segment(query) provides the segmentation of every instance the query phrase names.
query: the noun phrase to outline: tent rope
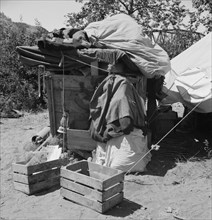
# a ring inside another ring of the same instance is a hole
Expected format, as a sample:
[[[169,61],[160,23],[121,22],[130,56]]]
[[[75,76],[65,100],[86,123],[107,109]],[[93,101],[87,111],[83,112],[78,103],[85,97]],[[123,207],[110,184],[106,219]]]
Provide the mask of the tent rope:
[[[207,98],[210,94],[208,94],[205,98],[200,101],[202,102],[200,102],[186,115],[171,129],[155,144],[151,146],[151,149],[144,155],[129,169],[128,170],[125,174],[126,175],[144,158],[153,150],[159,150],[160,146],[158,144],[170,133],[186,118]],[[64,102],[65,102],[64,98],[65,100],[64,81],[64,62],[65,64],[64,59],[65,57],[83,64],[97,69],[100,70],[105,71],[103,72],[108,72],[108,70],[103,69],[96,66],[94,66],[85,62],[81,61],[77,59],[75,59],[69,56],[65,55],[62,52],[62,58],[59,65],[60,66],[62,61],[63,64],[63,111],[65,111],[65,106],[64,108],[65,103]],[[206,76],[203,76],[203,77],[196,81],[193,85],[194,85],[198,82],[203,78]],[[173,83],[171,87],[170,87],[168,91],[173,87],[174,83]],[[64,140],[63,142],[63,150],[64,148]],[[185,93],[181,94],[184,95]],[[62,135],[65,136],[65,134]]]
[[[205,100],[210,94],[208,94],[201,102],[194,106],[194,108],[192,108],[192,110],[186,115],[174,126],[155,144],[151,146],[151,149],[143,156],[129,169],[127,171],[125,174],[126,176],[138,163],[145,157],[153,150],[159,150],[160,146],[158,144],[171,132],[186,118]]]

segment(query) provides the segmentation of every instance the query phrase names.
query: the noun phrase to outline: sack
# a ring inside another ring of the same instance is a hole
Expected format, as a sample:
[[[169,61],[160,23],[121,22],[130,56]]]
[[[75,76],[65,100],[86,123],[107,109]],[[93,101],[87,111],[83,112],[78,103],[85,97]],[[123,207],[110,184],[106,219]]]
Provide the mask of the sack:
[[[144,172],[146,169],[146,165],[148,164],[151,159],[151,153],[147,154],[143,159],[136,164],[138,160],[144,156],[147,152],[148,151],[147,142],[147,136],[144,136],[142,130],[138,129],[134,129],[129,135],[124,135],[110,139],[106,144],[102,143],[97,143],[96,154],[96,163],[109,167],[116,169],[123,170],[121,171],[127,172],[130,168],[130,172]]]

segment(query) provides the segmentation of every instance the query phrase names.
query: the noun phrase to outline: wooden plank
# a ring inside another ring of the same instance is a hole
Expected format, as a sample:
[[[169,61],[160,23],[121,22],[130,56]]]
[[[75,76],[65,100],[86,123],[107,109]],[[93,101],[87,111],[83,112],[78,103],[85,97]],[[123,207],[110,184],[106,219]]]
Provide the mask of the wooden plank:
[[[19,182],[13,182],[14,186],[15,189],[19,191],[23,192],[27,194],[31,194],[30,193],[29,185],[28,184],[24,184]]]
[[[105,202],[102,204],[102,209],[101,213],[103,213],[114,207],[116,205],[120,203],[123,199],[123,192],[122,192],[118,194],[117,194],[113,197],[109,199]]]
[[[123,199],[123,192],[122,192],[118,194],[113,197],[110,198],[110,199],[103,203],[86,198],[86,197],[76,193],[64,188],[61,188],[60,192],[62,196],[74,202],[92,209],[98,212],[103,213],[110,209],[121,202]]]
[[[84,98],[84,99],[86,98],[87,101],[89,101],[89,93],[91,97],[94,91],[94,89],[92,90],[85,89],[87,90],[85,91],[69,89],[70,90],[66,89],[65,90],[65,102],[69,102],[70,101],[75,102],[73,101],[77,101],[79,100],[75,100],[75,99],[80,97],[79,95],[81,92],[82,94],[82,95],[86,93],[86,95],[88,95],[87,99],[86,97],[82,97],[81,98],[81,99]],[[55,100],[55,104],[59,105],[60,103],[61,105],[61,97],[60,93],[64,90],[60,89],[54,89],[55,94],[54,96]]]
[[[107,200],[111,197],[112,197],[117,194],[122,192],[123,191],[124,185],[122,181],[121,183],[119,183],[110,188],[109,188],[105,191],[103,191],[102,201],[106,201]]]
[[[78,113],[78,117],[80,117],[79,120],[81,119],[85,119],[85,115],[84,117],[85,114],[88,121],[89,112],[89,108],[88,105],[86,109],[81,107],[80,104],[79,106],[75,100],[68,99],[70,100],[65,100],[66,106],[65,108],[67,111],[68,109],[70,113],[69,117],[72,117],[72,113]],[[62,112],[62,106],[60,101],[59,99],[59,103],[58,101],[57,103],[58,99],[55,104],[55,111],[58,112]],[[84,114],[81,116],[80,115],[80,114]]]
[[[71,128],[84,129],[89,129],[88,117],[89,119],[89,108],[82,114],[81,113],[83,109],[78,107],[74,100],[75,99],[80,101],[82,99],[76,99],[77,95],[82,90],[82,83],[84,87],[87,95],[87,91],[92,95],[96,87],[102,80],[106,76],[89,76],[85,77],[83,76],[69,75],[65,75],[64,89],[65,91],[65,108],[70,112],[70,117],[74,116],[74,122],[71,126]],[[57,129],[59,128],[63,110],[62,107],[61,93],[63,89],[63,75],[52,74],[51,76],[47,77],[47,84],[46,82],[48,100],[48,104],[50,123],[51,133],[54,137],[57,133]],[[75,117],[72,111],[79,113]],[[83,115],[83,119],[80,119],[82,116]],[[71,123],[71,117],[69,121]],[[79,101],[78,105],[81,103]]]
[[[67,132],[67,141],[68,149],[75,149],[91,151],[95,149],[96,149],[96,142],[91,138],[90,133],[88,130],[82,130],[72,129],[68,129]]]
[[[80,88],[80,83],[83,83],[85,88],[89,89],[93,89],[93,85],[91,84],[92,78],[91,76],[84,77],[84,76],[69,75],[65,75],[64,86],[67,89],[75,89],[79,90]],[[60,84],[63,79],[63,76],[61,75],[53,75],[53,85],[55,89],[61,88]]]
[[[108,179],[104,181],[103,182],[103,189],[106,189],[120,182],[123,182],[124,178],[124,172],[122,172],[118,174],[113,176]]]
[[[93,178],[101,180],[102,182],[108,179],[109,177],[109,176],[97,171],[88,170],[89,176]]]
[[[51,128],[52,126],[51,132],[52,130],[52,134],[54,137],[57,133],[57,128],[55,112],[55,106],[54,93],[53,84],[53,80],[51,76],[50,81],[50,95],[51,93],[50,99],[47,99],[50,101],[51,107],[49,110],[49,114],[50,112],[52,116],[52,124]]]
[[[114,175],[117,174],[121,173],[122,171],[115,169],[110,168],[105,166],[102,166],[98,164],[96,164],[92,162],[88,162],[88,166],[90,171],[92,170],[93,171],[97,171],[108,176],[109,177]]]
[[[29,184],[29,177],[28,179],[29,176],[24,174],[18,173],[13,173],[13,181],[20,182],[20,183]]]
[[[54,114],[54,109],[52,105],[53,98],[52,95],[53,95],[52,90],[53,89],[51,85],[51,76],[47,76],[45,81],[46,83],[48,102],[47,101],[49,114],[50,126],[51,133],[54,137],[55,133],[56,135],[55,130],[55,123],[54,119],[55,121]]]
[[[25,175],[18,173],[13,173],[13,180],[17,182],[28,184],[31,184],[42,181],[46,179],[57,177],[61,176],[60,175],[60,168],[56,168],[56,169],[44,171],[37,173],[33,175]]]
[[[14,163],[12,164],[13,168],[13,172],[21,173],[24,174],[29,175],[36,172],[43,171],[54,168],[59,167],[66,164],[68,162],[65,160],[61,160],[61,159],[59,160],[55,160],[39,164],[35,165],[27,166],[23,164],[26,162],[22,162]]]
[[[31,166],[28,166],[28,175],[32,174],[33,173],[46,170],[51,169],[57,167],[61,167],[65,162],[65,160],[55,160],[51,161],[35,165]]]
[[[81,161],[79,161],[72,164],[68,165],[65,167],[61,167],[61,170],[68,170],[75,171],[81,169],[86,169],[87,165],[87,161],[83,160]]]
[[[70,180],[83,184],[85,184],[90,187],[97,188],[95,189],[103,190],[103,185],[101,180],[95,179],[89,176],[83,174],[77,173],[73,171],[68,170],[61,168],[61,177],[63,177]]]
[[[25,164],[27,163],[25,162],[16,162],[18,163],[13,163],[12,166],[13,172],[15,172],[25,174],[27,175],[28,173],[28,168]]]
[[[89,186],[82,185],[66,179],[65,178],[61,178],[61,182],[60,183],[61,187],[68,189],[75,192],[83,195],[90,199],[98,201],[103,202],[107,200],[117,194],[123,191],[123,182],[115,185],[107,190],[102,192],[99,191],[93,188],[87,187]]]
[[[37,192],[42,191],[46,189],[48,189],[54,186],[59,186],[60,182],[60,177],[58,176],[59,177],[47,179],[43,181],[35,183],[36,184],[26,184],[14,181],[14,187],[15,189],[25,193],[29,195]]]
[[[54,186],[59,186],[60,184],[60,178],[59,176],[55,178],[46,179],[45,181],[39,182],[38,182],[34,184],[29,185],[30,189],[30,194],[31,194],[42,191],[48,189],[49,189]]]
[[[64,188],[61,188],[60,192],[62,196],[74,202],[87,207],[92,209],[98,212],[102,213],[102,205],[101,203],[90,199],[85,197],[86,196],[81,195]]]
[[[85,196],[85,197],[90,199],[93,200],[97,201],[102,201],[102,192],[99,191],[84,185],[77,183],[74,182],[66,179],[65,178],[61,178],[61,187],[72,191]]]
[[[89,108],[87,112],[77,107],[76,107],[75,103],[73,106],[69,101],[66,105],[66,110],[70,113],[69,116],[69,125],[71,128],[78,129],[86,130],[89,129]],[[55,109],[56,125],[57,129],[58,129],[60,125],[61,117],[62,119],[63,110],[61,104],[55,107]]]

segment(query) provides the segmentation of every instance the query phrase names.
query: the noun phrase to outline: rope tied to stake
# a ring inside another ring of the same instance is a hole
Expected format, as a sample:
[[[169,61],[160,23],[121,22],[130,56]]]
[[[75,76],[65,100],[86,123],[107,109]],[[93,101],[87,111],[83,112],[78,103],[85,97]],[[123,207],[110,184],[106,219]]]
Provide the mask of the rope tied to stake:
[[[206,100],[206,98],[211,94],[209,94],[203,99],[202,100],[202,101],[195,105],[190,112],[186,115],[174,126],[155,144],[151,146],[151,149],[143,156],[129,169],[128,170],[125,174],[126,176],[142,159],[144,158],[153,150],[157,150],[155,151],[159,150],[160,147],[159,144],[162,140],[176,128],[179,124],[193,112],[202,102]]]

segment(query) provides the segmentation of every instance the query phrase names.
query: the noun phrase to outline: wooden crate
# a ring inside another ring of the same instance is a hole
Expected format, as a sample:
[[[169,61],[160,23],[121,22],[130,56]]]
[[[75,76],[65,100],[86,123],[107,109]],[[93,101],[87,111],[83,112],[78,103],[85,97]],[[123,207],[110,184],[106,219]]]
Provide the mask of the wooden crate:
[[[12,165],[13,171],[13,175],[14,187],[15,189],[23,192],[29,195],[43,190],[48,189],[54,186],[59,186],[60,182],[60,167],[67,164],[67,160],[55,160],[31,166],[26,166],[26,162],[21,162],[13,163]]]
[[[69,112],[69,128],[74,129],[78,129],[87,130],[89,127],[89,102],[97,85],[103,80],[104,76],[89,76],[65,75],[52,74],[46,77],[46,82],[48,101],[48,106],[50,123],[50,127],[52,136],[55,136],[60,125],[60,121],[62,117],[63,113],[63,97],[64,99],[65,111]],[[64,88],[64,94],[62,93]],[[64,84],[62,83],[64,79]]]
[[[119,203],[123,200],[123,188],[124,174],[122,171],[102,166],[91,162],[85,161],[81,161],[74,164],[66,166],[61,168],[61,195],[66,198],[72,201],[90,208],[98,212],[103,213],[113,207]]]
[[[90,135],[90,131],[88,130],[82,130],[72,129],[68,129],[67,132],[67,145],[68,149],[74,150],[72,149],[82,150],[91,151],[95,149],[96,149],[96,141],[93,140]]]

